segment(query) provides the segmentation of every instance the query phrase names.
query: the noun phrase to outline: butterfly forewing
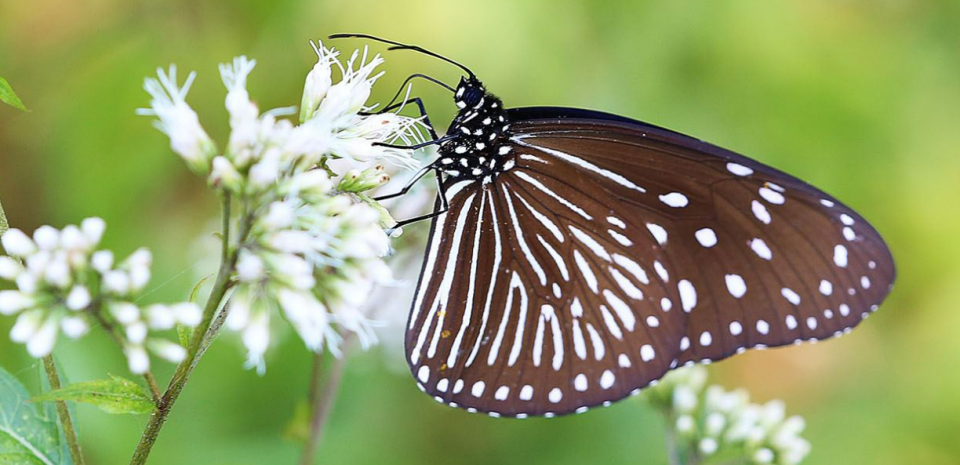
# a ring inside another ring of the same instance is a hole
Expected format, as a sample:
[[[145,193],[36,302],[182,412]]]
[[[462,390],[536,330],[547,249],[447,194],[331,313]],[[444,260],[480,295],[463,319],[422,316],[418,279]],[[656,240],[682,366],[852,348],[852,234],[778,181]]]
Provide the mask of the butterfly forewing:
[[[545,118],[515,125],[521,153],[595,166],[585,172],[615,173],[647,190],[639,195],[623,195],[622,182],[609,174],[589,177],[596,185],[589,192],[608,192],[613,211],[634,211],[626,217],[662,227],[662,240],[657,242],[672,265],[666,271],[673,275],[688,313],[686,337],[679,341],[684,352],[679,362],[716,360],[751,347],[777,346],[805,340],[818,340],[844,333],[868,315],[888,294],[896,275],[892,258],[881,237],[864,219],[832,197],[795,178],[747,158],[676,133],[645,125],[612,121]]]
[[[894,278],[893,261],[881,238],[866,221],[831,197],[790,176],[733,153],[666,130],[596,113],[567,113],[545,108],[512,112],[511,138],[501,143],[513,163],[489,183],[480,178],[448,182],[449,211],[435,221],[407,333],[407,357],[422,388],[440,401],[494,415],[519,416],[569,413],[620,399],[659,378],[669,369],[686,362],[717,360],[751,347],[774,346],[837,335],[855,325],[887,295]]]

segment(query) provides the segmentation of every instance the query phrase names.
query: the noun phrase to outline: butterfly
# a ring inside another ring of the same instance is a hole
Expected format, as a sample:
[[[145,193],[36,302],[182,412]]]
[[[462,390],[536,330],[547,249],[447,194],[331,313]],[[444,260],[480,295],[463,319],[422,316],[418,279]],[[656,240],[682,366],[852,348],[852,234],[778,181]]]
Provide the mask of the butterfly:
[[[877,231],[860,215],[826,193],[786,173],[695,138],[635,120],[601,112],[558,107],[506,108],[467,67],[418,47],[387,41],[397,49],[414,49],[455,64],[467,73],[452,90],[458,111],[445,137],[435,138],[439,156],[421,172],[436,172],[440,189],[419,282],[406,329],[406,357],[420,388],[439,402],[496,417],[552,416],[580,412],[636,394],[678,366],[718,361],[743,351],[827,339],[845,334],[875,310],[892,289],[896,273],[892,254]]]

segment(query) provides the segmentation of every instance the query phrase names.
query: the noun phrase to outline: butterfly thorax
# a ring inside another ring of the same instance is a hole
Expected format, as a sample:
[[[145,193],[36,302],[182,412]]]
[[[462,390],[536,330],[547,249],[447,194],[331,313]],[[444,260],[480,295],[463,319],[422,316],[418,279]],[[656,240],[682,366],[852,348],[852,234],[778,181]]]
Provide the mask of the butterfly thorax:
[[[446,175],[452,178],[465,178],[482,179],[488,183],[499,174],[511,168],[513,164],[509,145],[500,145],[510,124],[499,97],[485,91],[480,81],[463,79],[458,87],[455,96],[455,102],[460,110],[449,127],[448,134],[451,138],[440,145],[438,163]]]

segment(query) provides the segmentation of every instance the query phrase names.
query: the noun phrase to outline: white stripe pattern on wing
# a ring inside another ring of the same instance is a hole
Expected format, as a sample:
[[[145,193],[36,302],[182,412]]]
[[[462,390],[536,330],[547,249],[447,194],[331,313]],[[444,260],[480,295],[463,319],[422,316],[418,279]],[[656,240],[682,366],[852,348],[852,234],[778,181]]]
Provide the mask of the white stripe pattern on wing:
[[[466,300],[466,307],[462,316],[462,323],[448,355],[447,364],[449,368],[455,366],[462,342],[470,322],[475,304],[476,276],[479,262],[478,258],[486,206],[486,200],[489,194],[485,189],[482,194],[473,246],[470,277],[468,292]],[[434,351],[437,344],[437,335],[431,348],[431,352]],[[496,224],[492,226],[496,229]],[[431,353],[430,358],[434,357]]]
[[[512,140],[517,143],[524,146],[536,149],[556,157],[560,159],[594,172],[620,185],[645,194],[646,189],[635,184],[624,177],[618,174],[600,167],[575,156],[560,151],[539,146],[526,142],[521,138],[513,138]]]
[[[494,262],[490,276],[491,280],[486,299],[482,316],[481,325],[476,337],[474,347],[465,365],[467,367],[471,366],[479,351],[486,329],[489,318],[491,306],[498,276],[500,273],[500,266],[502,259],[502,247],[499,224],[497,215],[496,205],[494,202],[494,195],[488,197],[490,203],[491,225],[494,232],[495,243],[494,252]]]
[[[552,197],[565,206],[588,221],[594,219],[588,213],[565,198],[557,194],[538,180],[524,172],[519,170],[515,173],[517,177],[525,181],[534,187]]]
[[[411,360],[415,365],[418,361],[430,327],[439,307],[445,307],[450,294],[449,290],[452,284],[453,278],[456,273],[456,262],[458,258],[467,216],[475,198],[475,194],[471,194],[464,203],[457,220],[453,240],[442,279],[429,311],[421,327],[417,342],[411,356]],[[442,323],[442,316],[441,316],[438,324]]]
[[[547,283],[546,276],[540,264],[536,259],[526,241],[508,190],[506,186],[501,186],[504,194],[504,199],[507,204],[509,214],[512,222],[514,234],[520,247],[530,266],[537,275],[542,286],[546,286]]]

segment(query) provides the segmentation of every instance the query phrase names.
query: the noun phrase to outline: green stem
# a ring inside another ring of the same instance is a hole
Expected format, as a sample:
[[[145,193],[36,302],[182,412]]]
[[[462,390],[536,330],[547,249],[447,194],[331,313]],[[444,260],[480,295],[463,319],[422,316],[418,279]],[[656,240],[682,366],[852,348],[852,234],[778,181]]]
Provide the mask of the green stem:
[[[345,366],[346,356],[346,346],[344,352],[340,357],[334,357],[333,363],[330,367],[326,383],[319,387],[322,373],[321,366],[322,354],[315,354],[314,366],[310,392],[311,404],[310,434],[301,455],[300,465],[309,465],[313,463],[321,440],[325,424],[337,395]]]
[[[237,249],[231,250],[229,240],[230,208],[231,200],[229,194],[224,193],[222,199],[223,203],[222,212],[223,219],[222,228],[222,236],[223,244],[221,265],[215,282],[205,306],[201,323],[195,328],[189,344],[187,357],[178,366],[164,394],[160,405],[150,418],[130,463],[132,465],[141,465],[145,464],[162,428],[196,365],[205,350],[204,341],[212,341],[214,334],[208,334],[209,330],[218,331],[220,326],[211,327],[215,316],[231,284],[230,279],[233,273],[237,258]],[[241,219],[238,234],[239,244],[244,240],[249,230],[251,219],[247,213]]]
[[[84,460],[81,451],[77,434],[68,408],[64,401],[56,401],[55,403],[58,417],[65,437],[67,441],[71,457],[75,465],[84,465]],[[47,356],[43,358],[44,366],[51,390],[59,389],[62,387],[55,363],[52,356]],[[9,229],[9,224],[2,206],[0,203],[0,237]]]
[[[90,312],[101,326],[112,338],[123,351],[125,344],[124,339],[119,333],[115,325],[106,318],[101,310],[99,301],[90,307]],[[152,371],[148,370],[143,376],[147,384],[151,391],[153,398],[155,404],[159,407],[162,401],[162,394],[159,389]]]
[[[676,434],[671,425],[668,424],[665,429],[665,443],[668,460],[669,465],[681,465],[681,460],[677,441]],[[669,421],[671,417],[667,416],[667,420]]]
[[[75,465],[84,465],[84,461],[81,450],[77,434],[68,408],[65,401],[55,401],[57,414],[65,437],[67,442],[72,460]],[[56,390],[62,388],[56,365],[51,354],[43,358],[44,367],[51,390]],[[5,219],[2,214],[2,210],[0,210],[0,220],[5,224]]]

